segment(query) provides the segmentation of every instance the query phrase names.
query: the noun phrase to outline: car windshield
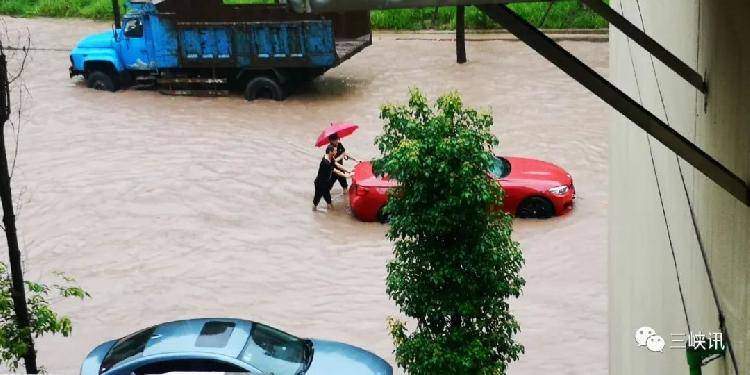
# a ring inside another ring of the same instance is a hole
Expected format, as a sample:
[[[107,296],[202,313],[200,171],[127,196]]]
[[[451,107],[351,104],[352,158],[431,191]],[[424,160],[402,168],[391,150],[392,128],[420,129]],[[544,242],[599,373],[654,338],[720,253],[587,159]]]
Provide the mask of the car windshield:
[[[293,375],[299,373],[307,367],[311,360],[311,343],[276,329],[254,322],[250,337],[238,359],[251,365],[265,373],[277,375]]]
[[[119,339],[108,352],[102,362],[100,369],[100,373],[110,369],[118,364],[127,360],[141,355],[145,349],[148,341],[152,336],[157,327],[155,326],[137,332]]]
[[[503,178],[509,175],[511,170],[511,166],[509,162],[504,158],[496,156],[494,159],[489,171],[495,178]]]

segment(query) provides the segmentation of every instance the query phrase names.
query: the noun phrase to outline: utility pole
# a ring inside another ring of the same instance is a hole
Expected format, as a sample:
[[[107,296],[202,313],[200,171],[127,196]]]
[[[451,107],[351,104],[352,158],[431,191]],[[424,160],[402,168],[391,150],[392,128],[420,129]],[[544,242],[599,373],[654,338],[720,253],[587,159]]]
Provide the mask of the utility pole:
[[[16,323],[23,336],[27,349],[23,357],[27,374],[37,374],[36,353],[30,327],[30,321],[26,299],[21,259],[15,223],[14,206],[13,208],[11,185],[4,136],[5,124],[10,118],[10,91],[8,77],[6,55],[0,42],[0,199],[3,211],[3,221],[9,252],[9,259],[11,271],[11,294],[13,302]]]
[[[121,14],[120,10],[119,1],[117,0],[112,0],[113,14],[114,27],[116,29],[121,27]]]
[[[456,51],[457,63],[461,64],[466,63],[467,59],[466,57],[465,40],[465,6],[460,5],[456,7]]]

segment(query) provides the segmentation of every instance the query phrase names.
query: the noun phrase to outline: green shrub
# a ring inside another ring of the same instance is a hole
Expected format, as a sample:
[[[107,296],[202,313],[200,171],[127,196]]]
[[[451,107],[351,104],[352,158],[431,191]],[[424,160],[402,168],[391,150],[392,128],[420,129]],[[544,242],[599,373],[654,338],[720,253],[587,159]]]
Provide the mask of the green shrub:
[[[112,19],[112,5],[111,1],[107,0],[92,0],[81,8],[78,16],[85,18],[98,19]],[[124,15],[124,8],[122,12]]]
[[[63,1],[57,0],[39,0],[34,11],[34,15],[40,16],[57,17],[73,17],[79,15],[79,11],[89,0],[67,0]]]
[[[2,0],[0,3],[0,14],[18,15],[22,15],[29,7],[28,2],[32,0]]]

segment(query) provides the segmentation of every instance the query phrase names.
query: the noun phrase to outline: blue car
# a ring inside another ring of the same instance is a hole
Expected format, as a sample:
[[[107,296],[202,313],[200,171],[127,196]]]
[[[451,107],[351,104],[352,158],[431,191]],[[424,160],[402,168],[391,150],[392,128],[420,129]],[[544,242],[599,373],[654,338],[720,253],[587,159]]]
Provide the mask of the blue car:
[[[124,375],[161,374],[171,372],[228,372],[275,375],[334,375],[338,374],[357,375],[393,375],[392,367],[381,358],[370,352],[347,344],[315,339],[302,339],[263,324],[237,319],[194,319],[165,323],[142,330],[122,338],[105,342],[91,351],[82,364],[81,375]]]

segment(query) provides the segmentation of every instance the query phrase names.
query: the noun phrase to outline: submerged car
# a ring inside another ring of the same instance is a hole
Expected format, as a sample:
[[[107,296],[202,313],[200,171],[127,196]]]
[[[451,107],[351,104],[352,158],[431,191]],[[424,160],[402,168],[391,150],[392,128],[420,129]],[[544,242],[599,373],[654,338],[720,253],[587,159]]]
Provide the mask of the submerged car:
[[[502,210],[521,218],[547,218],[566,213],[572,210],[575,197],[575,190],[571,175],[561,168],[551,163],[528,158],[495,156],[489,175],[498,181],[505,191]],[[355,167],[349,194],[349,199],[352,212],[359,220],[387,222],[388,216],[384,209],[388,199],[388,191],[397,185],[396,181],[377,174],[373,170],[371,162],[362,162]]]
[[[81,375],[121,375],[161,374],[171,372],[226,372],[271,375],[334,375],[339,374],[392,375],[392,367],[380,357],[363,349],[342,343],[313,339],[302,339],[263,324],[240,319],[193,319],[165,323],[144,329],[119,339],[106,342],[98,346],[89,353],[81,367]]]

